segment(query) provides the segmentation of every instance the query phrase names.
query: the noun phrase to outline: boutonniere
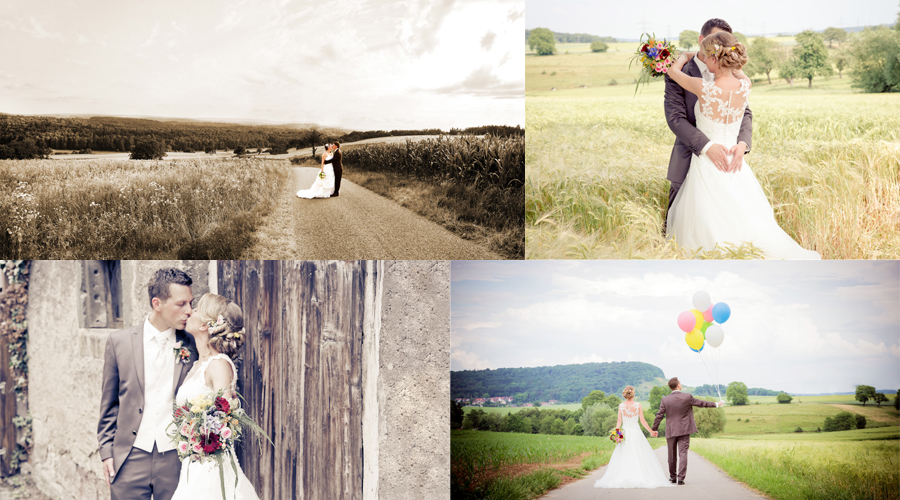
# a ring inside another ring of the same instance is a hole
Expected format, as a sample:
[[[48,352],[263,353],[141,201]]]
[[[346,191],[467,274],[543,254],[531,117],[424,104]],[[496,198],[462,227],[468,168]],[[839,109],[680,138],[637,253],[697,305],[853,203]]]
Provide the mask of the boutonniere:
[[[188,348],[184,347],[182,341],[177,341],[173,349],[176,355],[176,359],[185,364],[189,364],[191,356],[191,352]]]

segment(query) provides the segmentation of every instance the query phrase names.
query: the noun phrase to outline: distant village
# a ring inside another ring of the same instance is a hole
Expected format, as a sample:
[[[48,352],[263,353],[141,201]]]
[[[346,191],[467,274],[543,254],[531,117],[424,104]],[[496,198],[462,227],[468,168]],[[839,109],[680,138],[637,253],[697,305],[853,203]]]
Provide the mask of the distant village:
[[[454,401],[465,406],[477,406],[481,407],[488,406],[525,407],[534,407],[535,403],[524,403],[520,405],[513,404],[513,397],[492,397],[488,398],[456,398]],[[538,402],[539,406],[555,405],[560,402],[557,400],[551,400],[544,402]]]

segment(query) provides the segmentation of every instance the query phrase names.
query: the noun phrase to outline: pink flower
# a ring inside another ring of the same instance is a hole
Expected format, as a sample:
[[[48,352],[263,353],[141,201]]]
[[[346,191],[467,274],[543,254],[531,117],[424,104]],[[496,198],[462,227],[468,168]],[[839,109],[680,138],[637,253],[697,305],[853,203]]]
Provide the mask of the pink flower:
[[[181,426],[180,431],[181,434],[186,437],[190,437],[191,435],[191,427],[186,423]]]
[[[664,67],[662,70],[663,73],[667,73],[667,69],[669,68]]]
[[[194,445],[193,443],[192,450],[196,453],[201,453],[203,452],[203,448],[199,443],[195,443]]]
[[[663,45],[662,42],[658,42],[657,44],[657,48],[659,49],[663,49]]]
[[[186,442],[180,442],[177,447],[179,453],[186,453],[188,450],[188,443]]]
[[[227,427],[226,427],[222,429],[221,434],[222,438],[227,440],[227,439],[231,438],[232,434],[233,434],[231,429]]]
[[[197,435],[194,435],[190,437],[189,441],[191,444],[195,444],[199,442],[197,437],[195,436]]]

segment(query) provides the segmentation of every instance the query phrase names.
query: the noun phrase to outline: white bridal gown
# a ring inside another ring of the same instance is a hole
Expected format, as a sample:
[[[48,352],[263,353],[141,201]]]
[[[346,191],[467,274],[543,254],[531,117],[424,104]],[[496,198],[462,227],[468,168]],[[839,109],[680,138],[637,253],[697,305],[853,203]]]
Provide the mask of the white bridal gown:
[[[218,466],[214,460],[206,463],[192,462],[187,458],[182,464],[178,486],[171,500],[221,500],[223,497]],[[237,371],[231,359],[226,354],[217,354],[202,362],[197,360],[176,394],[176,404],[183,405],[196,396],[216,392],[205,381],[205,371],[212,359],[225,359],[231,365],[234,377],[232,384],[233,390],[237,381]],[[234,463],[237,467],[238,478],[237,487],[235,487],[235,473],[228,453],[233,456],[234,450],[229,448],[223,461],[224,469],[225,500],[259,500],[253,486],[243,472],[236,457],[234,457]]]
[[[622,419],[622,428],[625,438],[621,443],[617,444],[604,474],[595,484],[595,488],[652,488],[676,486],[669,482],[665,472],[646,438],[641,431],[639,421],[641,409],[640,404],[635,404],[630,408],[623,403],[618,406]]]
[[[713,250],[717,244],[733,244],[750,243],[762,250],[768,259],[821,259],[817,252],[804,249],[779,227],[771,207],[757,179],[745,161],[739,172],[723,172],[717,169],[711,160],[705,155],[693,156],[688,174],[667,215],[667,239],[674,238],[679,246],[692,250]],[[737,144],[737,139],[750,90],[748,81],[742,80],[738,91],[724,91],[712,81],[703,81],[703,92],[695,106],[696,125],[713,143],[721,144],[727,149]],[[728,93],[727,99],[721,98],[724,92]]]
[[[310,188],[306,190],[301,190],[297,192],[297,197],[310,199],[317,198],[328,198],[333,194],[335,185],[335,178],[332,164],[333,154],[328,154],[325,158],[324,170],[325,176],[324,180],[317,175],[316,180]]]

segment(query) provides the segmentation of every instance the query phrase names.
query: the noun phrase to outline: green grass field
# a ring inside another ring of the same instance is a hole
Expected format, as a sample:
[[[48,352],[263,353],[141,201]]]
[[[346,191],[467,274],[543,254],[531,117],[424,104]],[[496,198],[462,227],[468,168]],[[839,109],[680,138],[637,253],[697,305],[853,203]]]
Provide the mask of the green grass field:
[[[813,431],[823,426],[825,418],[836,414],[846,409],[831,404],[815,403],[806,402],[797,404],[796,399],[790,404],[780,404],[776,403],[735,406],[729,405],[725,407],[727,422],[723,435],[745,435],[792,432],[799,426],[804,432]],[[850,411],[863,415],[870,421],[874,417],[891,423],[895,425],[900,425],[900,416],[894,408],[886,405],[879,408],[872,406],[856,406]]]
[[[896,499],[900,493],[900,441],[897,437],[897,429],[892,427],[893,434],[885,440],[853,440],[841,439],[852,433],[865,434],[867,430],[815,434],[822,439],[808,441],[801,438],[785,436],[783,440],[757,439],[745,440],[707,439],[697,438],[691,440],[691,448],[723,469],[732,477],[778,500],[835,499],[870,499],[879,500]]]
[[[570,50],[570,54],[526,57],[526,258],[682,258],[686,256],[661,234],[669,185],[665,174],[674,138],[663,117],[663,82],[651,83],[634,96],[634,85],[596,85],[583,89],[550,80],[561,76],[584,85],[589,72],[596,83],[620,78],[627,69],[628,52],[578,53]],[[754,114],[752,150],[745,158],[759,180],[781,227],[804,247],[817,250],[826,259],[892,259],[900,256],[900,99],[888,94],[865,94],[851,88],[846,70],[843,77],[815,77],[812,90],[797,80],[793,86],[773,77],[773,85],[756,81],[749,101]],[[743,258],[759,256],[745,247],[733,252],[716,252],[696,257]]]

